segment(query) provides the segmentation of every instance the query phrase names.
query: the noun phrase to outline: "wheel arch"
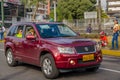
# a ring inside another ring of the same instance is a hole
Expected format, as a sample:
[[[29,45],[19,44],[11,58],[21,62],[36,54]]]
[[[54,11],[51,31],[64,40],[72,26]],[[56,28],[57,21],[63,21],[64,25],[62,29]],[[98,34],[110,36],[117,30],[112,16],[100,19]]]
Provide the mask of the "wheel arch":
[[[7,53],[7,50],[10,49],[13,51],[13,48],[10,46],[6,46],[5,51],[5,57]]]
[[[42,56],[46,55],[47,54],[51,54],[54,60],[55,60],[55,58],[53,54],[54,53],[49,50],[44,50],[42,51],[41,51],[39,56],[40,66],[41,64],[41,60]]]

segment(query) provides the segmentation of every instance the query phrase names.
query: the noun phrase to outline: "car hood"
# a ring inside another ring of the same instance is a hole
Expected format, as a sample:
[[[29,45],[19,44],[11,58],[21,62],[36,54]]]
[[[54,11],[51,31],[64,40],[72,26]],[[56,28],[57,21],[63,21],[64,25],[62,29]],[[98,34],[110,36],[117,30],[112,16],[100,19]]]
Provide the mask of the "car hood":
[[[47,40],[48,41],[56,44],[69,45],[73,45],[71,46],[77,45],[75,46],[79,45],[77,46],[82,45],[80,46],[85,45],[94,45],[95,43],[96,42],[89,39],[85,39],[71,38],[50,38],[45,40]]]

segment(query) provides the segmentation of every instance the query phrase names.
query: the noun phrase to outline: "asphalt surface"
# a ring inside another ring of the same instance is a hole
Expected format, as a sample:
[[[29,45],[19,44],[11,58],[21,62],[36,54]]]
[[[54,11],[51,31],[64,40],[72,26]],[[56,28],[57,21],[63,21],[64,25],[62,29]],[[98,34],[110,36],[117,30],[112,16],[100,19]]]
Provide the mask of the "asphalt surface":
[[[120,80],[120,57],[107,56],[103,56],[103,61],[101,65],[99,70],[96,72],[91,72],[81,71],[77,71],[65,73],[60,74],[60,76],[56,79],[53,80]],[[40,68],[32,65],[24,64],[19,64],[19,66],[13,67],[9,67],[6,62],[6,59],[4,55],[4,51],[3,48],[4,48],[2,43],[0,43],[0,80],[48,80],[50,79],[46,79],[43,75]]]

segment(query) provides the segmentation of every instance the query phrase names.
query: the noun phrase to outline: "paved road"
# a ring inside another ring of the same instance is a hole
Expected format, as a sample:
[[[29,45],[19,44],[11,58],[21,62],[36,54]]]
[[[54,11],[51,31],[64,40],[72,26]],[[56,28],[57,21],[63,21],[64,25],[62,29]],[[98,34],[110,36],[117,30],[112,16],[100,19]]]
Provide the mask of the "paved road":
[[[120,58],[116,57],[109,56],[105,56],[104,55],[102,64],[100,68],[97,72],[90,72],[82,71],[76,72],[72,72],[60,74],[60,76],[56,79],[54,80],[120,80]],[[3,49],[3,44],[0,43],[0,80],[49,80],[45,78],[42,73],[39,67],[34,66],[26,64],[20,64],[19,66],[15,67],[9,67],[6,63],[6,62]]]

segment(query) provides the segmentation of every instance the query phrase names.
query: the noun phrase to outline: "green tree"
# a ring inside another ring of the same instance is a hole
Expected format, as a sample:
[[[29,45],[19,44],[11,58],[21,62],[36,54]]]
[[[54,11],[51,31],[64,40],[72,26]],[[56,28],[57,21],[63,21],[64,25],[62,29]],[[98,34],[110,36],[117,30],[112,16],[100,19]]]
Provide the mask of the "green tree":
[[[35,20],[36,14],[38,10],[39,4],[40,2],[43,3],[46,1],[44,0],[21,0],[21,1],[26,7],[35,6],[34,12],[33,15],[32,20]]]
[[[59,10],[60,8],[61,14],[63,17],[63,18],[68,19],[69,19],[69,16],[72,16],[72,19],[79,19],[84,17],[84,12],[87,11],[91,11],[95,10],[95,7],[92,7],[95,5],[96,1],[97,0],[58,0],[58,6],[57,6]]]
[[[57,8],[56,11],[57,9],[56,13],[57,17],[57,21],[60,22],[63,20],[63,16],[60,14],[62,14],[60,10],[60,9]],[[54,10],[51,10],[50,17],[50,18],[54,19]]]
[[[105,13],[102,9],[102,13],[101,17],[104,18],[109,18],[107,14],[108,13]]]
[[[94,4],[96,4],[97,0],[89,0]]]

